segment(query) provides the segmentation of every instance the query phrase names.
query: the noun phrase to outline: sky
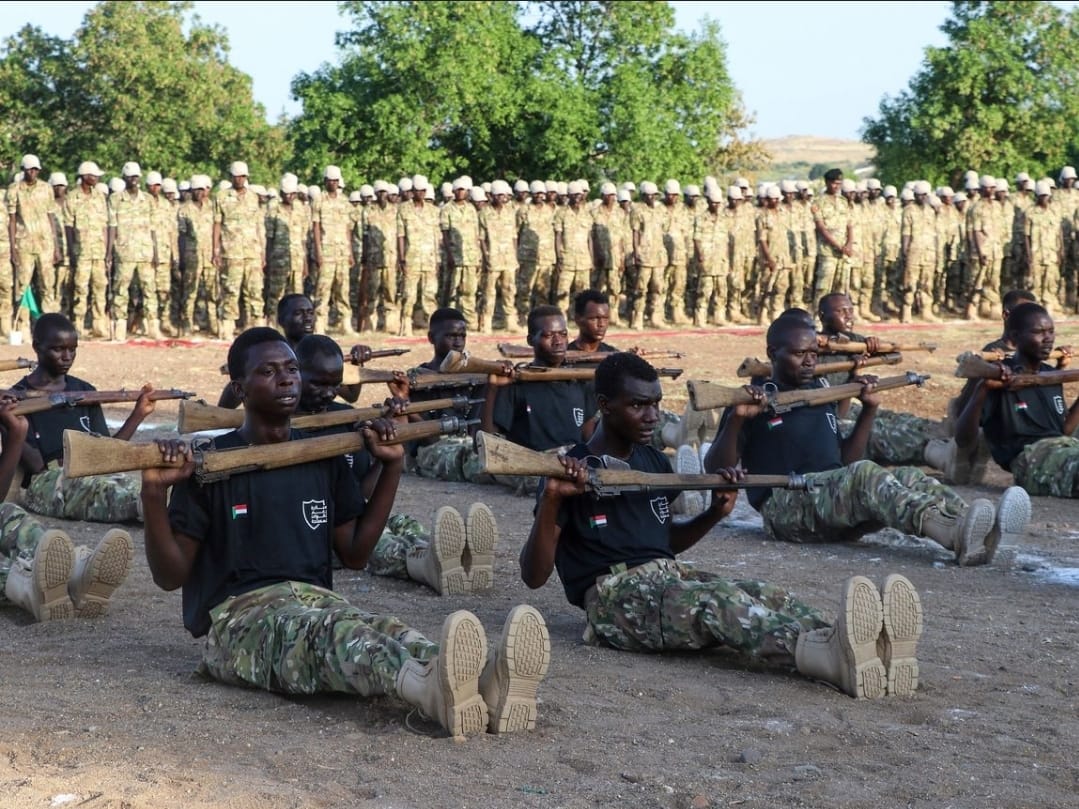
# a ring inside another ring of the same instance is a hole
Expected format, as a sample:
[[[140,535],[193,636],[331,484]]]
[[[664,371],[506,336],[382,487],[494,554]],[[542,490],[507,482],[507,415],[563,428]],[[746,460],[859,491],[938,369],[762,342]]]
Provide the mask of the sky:
[[[673,2],[678,27],[687,33],[698,29],[703,17],[717,21],[728,47],[728,69],[748,108],[757,118],[749,133],[764,140],[795,134],[858,140],[864,117],[876,115],[881,97],[901,92],[920,68],[926,46],[946,43],[938,28],[949,15],[949,2]],[[255,98],[265,106],[272,122],[282,113],[294,116],[302,110],[288,95],[292,77],[336,60],[334,33],[347,27],[334,2],[309,2],[298,3],[194,2],[195,12],[206,22],[224,27],[231,45],[230,63],[252,76]],[[64,39],[72,36],[92,2],[7,2],[0,4],[0,39],[8,37],[28,22]]]

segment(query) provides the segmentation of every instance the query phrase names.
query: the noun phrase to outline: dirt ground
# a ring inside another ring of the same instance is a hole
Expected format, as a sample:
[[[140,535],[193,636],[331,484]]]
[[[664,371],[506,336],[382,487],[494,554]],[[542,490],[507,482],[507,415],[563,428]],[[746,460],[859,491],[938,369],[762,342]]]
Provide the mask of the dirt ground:
[[[494,587],[486,594],[441,598],[422,586],[350,572],[337,576],[337,589],[371,610],[396,614],[433,636],[451,609],[473,609],[494,637],[511,606],[528,601],[543,611],[550,629],[554,653],[535,732],[452,743],[394,699],[289,698],[202,681],[193,674],[201,647],[182,627],[179,592],[161,592],[151,582],[137,525],[135,567],[106,619],[35,624],[13,607],[0,608],[0,629],[8,640],[0,661],[0,808],[18,807],[399,807],[1075,807],[1079,771],[1079,507],[1072,501],[1036,499],[1030,531],[1019,546],[1004,547],[991,567],[959,570],[936,546],[892,533],[851,544],[781,545],[765,540],[756,514],[744,503],[685,556],[710,570],[782,583],[832,615],[843,579],[858,572],[880,582],[889,571],[903,572],[919,587],[926,611],[920,689],[914,697],[862,702],[785,672],[748,670],[724,653],[645,656],[584,645],[582,614],[566,603],[557,578],[530,593],[517,576],[516,557],[530,527],[532,502],[501,489],[405,478],[395,508],[429,523],[438,506],[484,500],[496,511],[501,530]],[[74,372],[103,389],[142,384],[184,388],[216,401],[225,345],[83,344]],[[681,348],[689,356],[660,363],[685,367],[683,380],[665,383],[669,405],[682,409],[686,377],[735,383],[734,368],[746,355],[764,356],[760,328],[611,335],[614,345]],[[937,417],[960,384],[951,375],[956,354],[997,336],[995,324],[953,323],[942,327],[865,327],[885,338],[939,341],[936,354],[910,354],[905,366],[934,374],[925,388],[888,393],[887,405]],[[1011,479],[996,469],[986,487],[960,490],[964,496],[996,497]],[[412,346],[408,360],[426,360],[427,343],[419,338],[371,340],[374,345]],[[76,542],[95,543],[107,525],[66,524]],[[474,354],[493,357],[501,336],[470,340]],[[164,427],[175,426],[176,404],[163,402],[153,418]],[[2,346],[0,357],[29,356],[29,347]],[[1074,324],[1058,324],[1062,344]],[[110,407],[109,417],[122,420],[125,411]]]

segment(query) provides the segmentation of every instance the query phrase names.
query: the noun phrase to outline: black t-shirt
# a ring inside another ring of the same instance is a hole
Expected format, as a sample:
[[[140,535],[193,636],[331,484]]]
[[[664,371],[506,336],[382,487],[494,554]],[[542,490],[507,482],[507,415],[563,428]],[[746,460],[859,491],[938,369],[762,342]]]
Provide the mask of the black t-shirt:
[[[1003,336],[987,344],[981,349],[983,352],[996,351],[1002,352],[1006,355],[1010,355],[1014,354],[1015,350],[1013,346],[1009,344]]]
[[[798,407],[781,414],[764,413],[744,423],[738,439],[739,452],[742,464],[749,474],[783,474],[825,471],[842,467],[841,440],[838,427],[836,402],[813,406]],[[751,488],[746,490],[749,503],[759,511],[773,490],[766,488]],[[724,411],[720,429],[724,426],[732,410]],[[809,387],[826,387],[822,384]]]
[[[619,349],[616,348],[602,341],[594,353],[616,353]],[[581,351],[583,350],[577,339],[575,339],[567,345],[567,350],[572,351]]]
[[[1005,470],[1009,470],[1014,459],[1025,447],[1039,440],[1063,435],[1067,408],[1062,386],[1058,385],[1032,387],[1015,390],[989,390],[982,411],[981,425],[995,461]],[[1003,361],[1018,372],[1022,362],[1012,359]],[[1042,363],[1038,372],[1054,370],[1052,366]]]
[[[27,416],[30,425],[25,442],[39,451],[46,464],[63,458],[63,431],[67,429],[108,436],[109,432],[101,406],[96,404],[85,406],[59,406]],[[86,392],[97,390],[94,386],[69,374],[65,380],[64,392]],[[27,376],[12,386],[13,390],[33,390]]]
[[[670,502],[679,492],[659,493],[636,492],[601,498],[588,494],[563,499],[557,520],[561,533],[556,552],[555,564],[569,603],[584,608],[584,595],[599,576],[609,572],[612,566],[620,564],[632,567],[657,559],[674,559],[669,536],[671,523]],[[671,466],[666,456],[650,446],[635,445],[628,462],[633,469],[648,472],[671,473]],[[601,459],[590,455],[586,444],[580,443],[569,450],[566,455],[581,459],[587,458],[590,466],[603,466]],[[536,500],[543,496],[542,484]]]
[[[594,416],[598,408],[595,396],[586,384],[578,381],[555,381],[551,382],[522,382],[502,387],[498,391],[494,409],[494,423],[514,442],[538,451],[542,451],[579,442],[582,437],[581,428],[586,421]]]
[[[230,597],[279,582],[298,581],[332,589],[332,567],[333,529],[364,514],[364,501],[343,457],[275,469],[235,475],[225,480],[201,485],[193,478],[173,487],[168,511],[172,530],[195,539],[200,545],[188,581],[182,586],[184,626],[196,637],[206,634],[210,625],[209,611]],[[212,439],[213,447],[221,450],[248,446],[237,430]],[[293,429],[291,439],[302,438],[304,433]]]
[[[362,486],[364,479],[374,464],[373,458],[365,448],[355,452],[347,453],[342,455],[356,480]],[[303,435],[314,436],[340,434],[354,431],[354,425],[342,424],[319,428],[304,428]],[[337,412],[355,409],[351,406],[341,402],[333,401],[326,408],[324,412]]]

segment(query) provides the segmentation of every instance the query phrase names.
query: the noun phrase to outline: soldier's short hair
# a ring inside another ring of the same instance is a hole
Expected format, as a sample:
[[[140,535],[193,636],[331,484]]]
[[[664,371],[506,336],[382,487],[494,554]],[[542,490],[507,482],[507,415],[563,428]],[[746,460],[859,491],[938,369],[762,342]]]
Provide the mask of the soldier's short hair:
[[[810,331],[815,332],[814,327],[800,318],[780,316],[769,327],[766,338],[766,343],[769,351],[783,347],[790,335],[796,332]]]
[[[41,315],[34,324],[32,331],[32,342],[37,343],[44,342],[57,332],[78,332],[70,319],[59,313],[47,313]]]
[[[1021,289],[1012,289],[1005,293],[1002,299],[1002,307],[1005,312],[1009,312],[1021,304],[1027,302],[1036,302],[1037,298],[1032,292]]]
[[[1036,317],[1043,315],[1049,316],[1048,311],[1042,306],[1033,302],[1020,304],[1011,310],[1007,319],[1006,330],[1009,335],[1017,334],[1030,326]]]
[[[834,168],[827,171],[824,175],[824,180],[828,183],[843,179],[843,174],[841,170],[837,168]]]
[[[435,326],[445,322],[467,321],[467,319],[460,310],[450,307],[444,307],[436,310],[431,316],[429,320],[429,331],[433,331]]]
[[[539,331],[539,321],[545,318],[555,316],[564,317],[564,314],[560,308],[555,305],[538,305],[530,311],[527,317],[527,331],[530,338],[536,336]]]
[[[340,359],[343,363],[343,353],[336,341],[325,335],[311,334],[303,337],[296,345],[295,352],[298,362],[302,368],[318,358],[324,357],[332,359]]]
[[[610,300],[608,295],[596,289],[585,289],[575,296],[573,309],[575,317],[583,316],[589,303],[610,306]]]
[[[279,324],[292,306],[297,302],[301,300],[305,300],[313,306],[313,302],[309,296],[303,293],[290,293],[283,296],[279,301],[276,310]]]
[[[606,357],[597,366],[594,378],[595,393],[609,400],[619,395],[625,388],[625,383],[629,378],[651,383],[659,379],[658,372],[647,360],[631,352],[613,352]]]
[[[287,344],[286,338],[278,330],[268,327],[256,327],[245,330],[237,337],[229,349],[227,357],[227,365],[231,381],[238,381],[246,375],[249,351],[254,347],[265,343],[276,342]]]

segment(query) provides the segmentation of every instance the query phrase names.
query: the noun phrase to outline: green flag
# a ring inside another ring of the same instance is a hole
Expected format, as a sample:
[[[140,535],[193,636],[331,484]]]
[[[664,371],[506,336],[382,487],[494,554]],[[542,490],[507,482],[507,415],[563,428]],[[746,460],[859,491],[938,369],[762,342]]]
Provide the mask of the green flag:
[[[31,286],[27,285],[19,302],[19,307],[25,307],[29,312],[32,318],[36,318],[40,316],[41,312],[35,299]]]

